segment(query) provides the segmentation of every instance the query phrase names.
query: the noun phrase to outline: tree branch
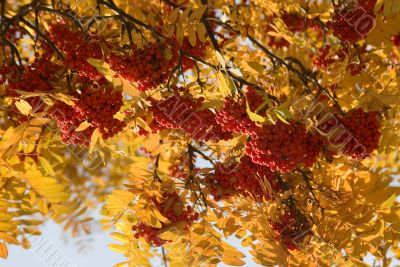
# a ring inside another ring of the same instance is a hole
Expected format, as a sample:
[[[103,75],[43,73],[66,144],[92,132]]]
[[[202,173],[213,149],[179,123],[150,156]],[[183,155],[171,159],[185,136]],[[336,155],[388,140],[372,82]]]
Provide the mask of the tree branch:
[[[261,87],[242,78],[237,76],[230,71],[229,70],[228,66],[226,70],[222,69],[221,69],[217,66],[205,61],[200,58],[185,51],[181,50],[183,54],[196,61],[213,69],[221,72],[227,75],[233,79],[234,80],[240,83],[248,86],[253,88],[254,89],[259,90],[265,92],[265,90]],[[269,98],[273,100],[276,104],[280,103],[278,98],[272,95],[268,94],[267,94]]]
[[[207,7],[203,16],[202,20],[201,20],[204,24],[208,35],[214,48],[217,52],[221,53],[218,42],[217,41],[212,30],[210,23],[207,19],[209,15],[208,10],[209,10],[208,5],[208,0],[201,0],[201,2],[202,4],[207,6]]]

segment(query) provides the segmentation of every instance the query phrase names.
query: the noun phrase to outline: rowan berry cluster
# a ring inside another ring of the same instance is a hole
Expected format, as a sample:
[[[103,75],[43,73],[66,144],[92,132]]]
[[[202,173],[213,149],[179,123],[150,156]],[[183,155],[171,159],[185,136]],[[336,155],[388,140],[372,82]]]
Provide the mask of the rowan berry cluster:
[[[350,156],[354,159],[363,159],[369,156],[374,150],[378,148],[379,144],[380,136],[380,124],[378,118],[378,114],[375,112],[365,112],[361,109],[356,109],[348,114],[348,115],[341,120],[346,129],[354,136],[348,144],[347,142],[344,152]]]
[[[6,33],[6,38],[12,42],[14,43],[20,40],[26,32],[25,30],[17,25],[11,25]]]
[[[206,53],[206,49],[209,44],[208,43],[196,42],[196,46],[192,46],[189,41],[188,38],[185,38],[181,46],[180,45],[180,49],[188,53],[189,54],[194,56],[198,58],[202,58],[204,57]],[[187,56],[183,56],[182,59],[182,67],[184,71],[191,69],[195,66],[195,61]]]
[[[360,63],[350,63],[349,65],[348,63],[347,70],[351,71],[350,72],[351,76],[355,76],[361,73],[365,69],[365,65]]]
[[[213,195],[215,200],[225,199],[238,194],[245,196],[251,196],[257,201],[270,200],[272,193],[280,190],[279,184],[276,178],[276,174],[271,171],[268,167],[256,164],[247,156],[241,158],[240,163],[235,162],[230,164],[217,163],[214,174],[206,178],[206,182],[209,186],[211,195]],[[265,186],[265,183],[269,183],[273,192],[268,192],[268,186]]]
[[[145,91],[154,88],[167,81],[172,74],[172,69],[176,66],[178,54],[176,50],[173,49],[165,43],[155,42],[156,43],[151,43],[141,48],[134,45],[131,52],[123,55],[119,55],[113,54],[108,58],[108,62],[113,70],[130,82],[135,82],[139,84],[138,90]]]
[[[224,131],[231,132],[242,133],[247,134],[251,136],[257,133],[256,131],[257,127],[253,121],[249,117],[246,111],[246,99],[249,106],[250,109],[254,112],[262,105],[264,101],[263,97],[252,88],[248,88],[246,92],[246,98],[235,102],[232,98],[228,97],[225,98],[224,105],[216,115],[216,120],[221,126]]]
[[[343,153],[357,160],[363,159],[371,155],[372,151],[378,148],[381,134],[380,133],[380,124],[378,118],[378,114],[375,112],[365,112],[361,108],[352,110],[342,118],[333,118],[321,124],[319,128],[323,130],[323,132],[327,134],[329,143],[330,142]]]
[[[170,177],[173,177],[184,180],[188,177],[189,161],[189,157],[183,155],[176,159],[175,162],[168,168]],[[192,159],[192,166],[195,166],[196,162],[196,158],[194,156]],[[197,169],[198,168],[193,168],[192,172],[196,171]]]
[[[249,155],[254,163],[267,166],[274,171],[279,171],[283,173],[290,172],[301,166],[310,167],[314,164],[322,148],[323,144],[322,138],[318,135],[308,132],[303,124],[295,121],[291,121],[287,124],[278,120],[275,125],[263,125],[263,127],[258,129],[258,134],[249,141],[246,145],[246,154]]]
[[[112,137],[123,129],[126,125],[126,123],[118,120],[113,117],[120,109],[123,103],[122,100],[122,93],[114,91],[111,87],[100,88],[100,89],[88,88],[82,89],[82,94],[78,95],[78,99],[72,107],[62,102],[58,102],[54,105],[52,107],[49,112],[50,117],[55,119],[60,130],[60,137],[63,142],[67,144],[80,144],[88,146],[90,142],[92,133],[97,127],[101,133],[103,140]],[[91,125],[83,131],[74,131],[86,120]]]
[[[103,54],[100,41],[93,37],[88,38],[80,31],[76,30],[72,30],[70,26],[64,21],[60,21],[50,25],[49,36],[54,43],[65,55],[64,63],[66,67],[75,71],[81,76],[94,80],[102,79],[102,75],[91,65],[86,61],[90,58],[99,59],[103,58]]]
[[[153,131],[159,131],[165,129],[180,129],[182,130],[193,139],[201,141],[209,141],[228,140],[232,138],[231,133],[223,131],[220,125],[216,121],[214,113],[210,109],[198,110],[201,108],[204,98],[195,99],[191,94],[185,93],[182,95],[175,93],[175,94],[161,101],[153,101],[152,106],[150,109],[153,113],[154,120],[151,126]]]
[[[187,172],[185,170],[185,165],[183,164],[176,164],[172,165],[168,168],[170,176],[175,177],[179,179],[185,179],[187,176]]]
[[[159,237],[158,236],[158,232],[169,225],[173,223],[180,222],[186,222],[185,229],[189,228],[192,222],[198,220],[199,214],[193,210],[191,206],[184,206],[179,196],[176,192],[166,192],[168,193],[163,193],[161,202],[154,198],[151,200],[155,205],[161,214],[168,219],[169,223],[162,223],[162,228],[156,228],[145,224],[140,222],[132,227],[132,229],[135,233],[134,235],[137,240],[141,237],[145,239],[145,241],[154,246],[161,246],[166,243],[173,242],[170,240],[165,240]]]
[[[70,106],[63,102],[59,101],[50,108],[49,113],[49,117],[55,120],[60,131],[60,138],[63,143],[68,144],[79,144],[87,146],[90,144],[90,140],[94,130],[93,126],[81,131],[74,131],[84,120],[79,120],[77,116],[77,112],[72,105]]]
[[[57,78],[57,72],[59,72],[61,68],[57,65],[50,61],[51,53],[47,47],[44,47],[43,54],[36,53],[34,61],[30,65],[14,66],[4,65],[0,67],[0,76],[1,74],[0,84],[7,82],[7,89],[6,94],[9,96],[18,96],[17,90],[27,92],[38,92],[47,93],[53,90],[51,83],[51,81]]]
[[[313,65],[318,68],[323,69],[328,68],[332,64],[336,62],[342,62],[349,56],[349,52],[344,48],[336,52],[332,51],[331,46],[328,44],[318,49],[317,56],[313,61]],[[352,62],[348,64],[347,69],[353,77],[361,73],[365,68],[365,64],[358,62]],[[366,52],[366,46],[362,46],[364,47],[359,48],[357,52],[359,55]]]
[[[281,18],[290,32],[295,33],[300,33],[306,31],[308,28],[313,29],[316,31],[320,30],[320,26],[317,19],[310,19],[299,14],[293,13],[289,13],[285,12],[285,13],[281,15]],[[290,43],[286,39],[282,38],[278,38],[274,36],[269,36],[269,40],[268,45],[272,47],[278,48],[289,47]],[[277,31],[271,26],[267,26],[267,32],[272,31]]]
[[[350,43],[354,43],[362,39],[366,38],[369,33],[373,28],[375,24],[374,21],[375,17],[374,10],[375,5],[377,1],[375,0],[358,0],[352,2],[348,5],[335,10],[335,13],[332,20],[326,25],[333,30],[333,34],[337,37],[343,41],[346,41]]]
[[[281,242],[287,249],[292,251],[300,249],[308,243],[313,235],[311,229],[312,223],[305,215],[298,211],[288,206],[279,217],[278,221],[274,221],[270,220],[269,222],[272,228],[275,233],[275,237],[276,241]]]
[[[328,44],[318,49],[317,54],[317,58],[313,61],[313,65],[319,68],[326,68],[336,60],[330,55],[331,46]]]
[[[29,65],[14,66],[4,65],[0,66],[0,84],[7,84],[5,92],[7,96],[16,97],[20,96],[19,91],[34,93],[47,93],[52,92],[53,88],[52,82],[57,78],[58,74],[62,68],[50,61],[51,53],[47,46],[43,46],[43,54],[36,53],[33,62]],[[45,105],[39,96],[35,96],[24,99],[29,103],[32,108],[33,112],[43,111]],[[11,106],[11,111],[17,115],[19,122],[24,122],[29,118],[21,114],[15,106]]]
[[[123,99],[122,92],[114,91],[111,87],[107,88],[95,90],[90,88],[84,89],[78,102],[76,103],[75,108],[77,112],[78,119],[87,120],[91,123],[94,128],[98,128],[104,140],[105,139],[112,137],[119,132],[126,126],[125,122],[115,119],[114,115],[119,111],[123,104]]]

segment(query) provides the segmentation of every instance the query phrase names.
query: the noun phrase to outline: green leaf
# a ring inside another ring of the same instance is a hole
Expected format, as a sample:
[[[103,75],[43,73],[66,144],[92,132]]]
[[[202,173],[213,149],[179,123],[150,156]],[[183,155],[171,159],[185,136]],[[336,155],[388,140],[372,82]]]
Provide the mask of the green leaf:
[[[261,74],[262,73],[264,72],[265,68],[266,67],[262,65],[257,62],[252,61],[248,61],[247,64],[250,68]]]
[[[284,114],[283,112],[279,110],[276,110],[274,111],[279,120],[280,120],[285,123],[288,124],[290,123],[286,120],[285,116],[285,112]]]

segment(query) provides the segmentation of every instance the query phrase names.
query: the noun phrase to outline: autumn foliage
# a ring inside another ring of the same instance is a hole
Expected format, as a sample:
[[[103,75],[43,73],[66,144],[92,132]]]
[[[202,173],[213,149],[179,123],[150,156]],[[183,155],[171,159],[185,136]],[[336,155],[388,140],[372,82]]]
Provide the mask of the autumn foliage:
[[[157,259],[167,266],[216,266],[222,263],[234,266],[368,266],[390,266],[400,255],[399,151],[400,59],[400,11],[396,0],[345,1],[209,0],[115,0],[59,1],[1,1],[0,71],[0,257],[7,258],[10,244],[30,248],[29,236],[40,235],[41,224],[46,220],[54,220],[73,236],[90,234],[97,223],[118,242],[109,248],[126,256],[126,260],[114,266],[151,266]],[[91,216],[100,205],[102,219],[96,222]]]

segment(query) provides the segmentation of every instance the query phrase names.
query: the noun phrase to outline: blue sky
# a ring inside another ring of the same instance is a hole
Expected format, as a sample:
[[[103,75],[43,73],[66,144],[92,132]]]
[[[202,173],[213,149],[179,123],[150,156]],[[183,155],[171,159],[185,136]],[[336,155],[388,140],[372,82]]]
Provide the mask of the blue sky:
[[[0,267],[11,267],[85,267],[89,266],[104,267],[111,267],[116,263],[124,261],[123,256],[113,252],[106,245],[114,241],[109,237],[107,232],[97,233],[90,236],[91,240],[86,241],[87,247],[84,251],[80,251],[76,243],[80,239],[66,239],[67,235],[62,232],[62,228],[58,225],[52,222],[47,222],[43,228],[43,235],[37,239],[32,241],[33,245],[30,250],[26,250],[20,247],[15,246],[9,247],[9,259],[5,261],[0,259]],[[234,240],[230,242],[239,248],[239,240]],[[250,256],[247,252],[248,257],[247,259],[250,263]],[[253,263],[246,266],[257,266]],[[53,254],[53,257],[49,257]],[[221,264],[220,266],[225,266]]]
[[[13,246],[9,248],[9,259],[5,261],[0,259],[0,267],[86,267],[90,266],[103,267],[111,267],[115,264],[124,261],[124,257],[108,249],[107,244],[114,242],[109,236],[107,232],[103,232],[92,234],[85,240],[86,250],[80,250],[77,244],[79,238],[75,239],[69,238],[66,234],[62,232],[62,227],[52,222],[48,222],[42,227],[43,235],[37,239],[32,240],[33,246],[29,251],[17,246]],[[251,262],[251,255],[242,248],[241,249],[247,256],[246,261],[249,263],[245,266],[254,267],[259,266]],[[239,248],[241,244],[239,240],[231,239],[230,243]],[[366,261],[372,264],[372,257],[367,257]],[[400,264],[397,260],[391,265]],[[218,266],[224,267],[225,265],[222,264]]]

